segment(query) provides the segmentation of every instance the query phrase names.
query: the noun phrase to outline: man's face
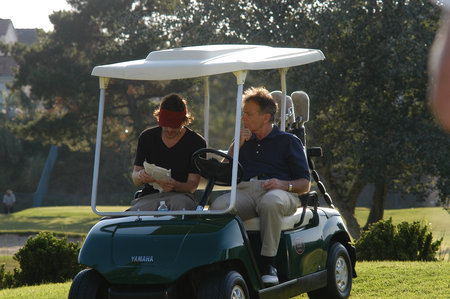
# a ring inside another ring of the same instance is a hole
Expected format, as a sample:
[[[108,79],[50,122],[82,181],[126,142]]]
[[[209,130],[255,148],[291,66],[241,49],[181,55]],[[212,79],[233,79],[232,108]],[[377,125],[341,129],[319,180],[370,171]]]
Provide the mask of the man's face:
[[[246,102],[243,108],[243,112],[242,119],[245,128],[248,128],[252,133],[256,132],[262,128],[266,122],[268,118],[268,114],[263,114],[261,113],[259,105],[257,104],[253,101],[250,101]]]

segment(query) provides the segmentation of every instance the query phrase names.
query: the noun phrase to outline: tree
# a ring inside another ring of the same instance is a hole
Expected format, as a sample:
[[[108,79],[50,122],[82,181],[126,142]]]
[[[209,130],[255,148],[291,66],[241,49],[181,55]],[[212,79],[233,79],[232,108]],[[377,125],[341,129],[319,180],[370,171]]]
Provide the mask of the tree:
[[[220,5],[201,2],[196,6],[189,7],[192,18],[186,18],[186,25],[180,27],[179,39],[185,45],[198,37],[205,43],[220,41],[258,43],[281,46],[322,48],[327,58],[324,62],[290,71],[290,81],[287,85],[294,90],[306,88],[311,100],[311,121],[307,124],[309,144],[322,144],[325,151],[324,163],[318,162],[320,173],[325,173],[325,180],[354,237],[359,238],[359,225],[354,216],[354,211],[359,194],[367,184],[374,183],[376,188],[368,224],[382,218],[387,191],[410,192],[427,191],[423,179],[430,175],[445,179],[449,170],[443,147],[448,146],[445,136],[435,125],[426,103],[426,58],[437,24],[439,14],[437,9],[429,3],[413,1],[350,1],[242,1],[237,3],[225,1]],[[439,138],[439,148],[433,149],[434,159],[425,151],[416,149],[425,146],[424,138]],[[271,76],[248,82],[263,82],[270,89],[280,85],[275,71]],[[442,180],[441,191],[445,184]]]
[[[97,78],[91,77],[90,73],[95,65],[110,63],[129,58],[144,57],[149,52],[148,44],[158,50],[165,43],[160,31],[165,27],[151,20],[147,22],[146,16],[159,7],[167,10],[169,6],[163,1],[143,2],[117,0],[108,2],[92,0],[88,1],[75,0],[68,2],[77,10],[55,12],[50,18],[56,30],[40,37],[38,44],[28,48],[18,44],[12,47],[11,52],[20,66],[16,74],[13,88],[19,92],[23,86],[31,86],[31,91],[27,99],[41,109],[31,109],[20,122],[11,124],[16,135],[31,141],[41,142],[45,145],[55,145],[66,147],[73,152],[79,152],[78,157],[84,157],[83,152],[89,152],[92,156],[95,141],[97,121],[98,83]],[[125,173],[130,173],[133,151],[129,144],[134,143],[139,133],[148,125],[152,123],[152,113],[157,104],[152,97],[165,95],[167,89],[177,91],[170,83],[159,84],[143,82],[125,82],[115,79],[108,88],[108,100],[105,107],[104,150],[116,158],[109,158],[114,167],[107,165],[102,168],[103,178],[107,178],[105,182],[100,181],[100,186],[109,191],[129,189],[133,186]],[[92,159],[84,158],[75,165],[85,172],[91,172]],[[78,186],[77,192],[87,192],[90,184],[83,182],[84,189]],[[58,166],[63,169],[73,169],[74,164]],[[61,182],[53,186],[69,186]],[[178,88],[187,88],[182,83]],[[91,177],[84,174],[83,178]],[[68,156],[66,162],[71,160]]]
[[[259,0],[249,1],[145,1],[117,0],[105,2],[100,0],[69,0],[75,11],[54,13],[51,18],[56,30],[42,39],[39,45],[31,49],[15,48],[14,52],[20,66],[15,87],[31,85],[31,101],[42,103],[47,110],[15,127],[17,132],[51,144],[66,145],[72,150],[91,151],[94,144],[98,90],[97,80],[89,75],[93,66],[146,56],[149,51],[172,47],[219,43],[247,43],[289,47],[308,47],[322,49],[327,57],[324,62],[289,70],[288,83],[290,91],[305,90],[311,98],[311,121],[307,123],[309,145],[323,145],[325,153],[323,160],[317,160],[317,167],[354,237],[359,238],[359,225],[353,214],[358,196],[367,183],[374,183],[376,188],[368,224],[382,218],[386,195],[389,190],[426,192],[425,177],[433,178],[432,184],[448,196],[450,166],[446,155],[449,144],[448,138],[435,124],[426,104],[426,57],[438,23],[439,11],[428,2],[383,0],[305,1],[284,0],[274,1]],[[147,124],[159,97],[169,92],[181,92],[189,98],[194,112],[201,116],[201,90],[192,87],[196,79],[173,82],[127,82],[113,79],[109,86],[105,112],[104,145],[117,149],[121,168],[117,171],[125,175],[130,172],[134,144],[138,134]],[[234,116],[223,118],[225,103],[236,96],[226,87],[236,82],[233,76],[209,78],[212,86],[222,86],[211,97],[216,114],[211,141],[223,148],[230,142],[233,133],[223,134],[233,123]],[[263,84],[270,90],[280,89],[278,71],[268,73],[251,72],[246,81],[246,85]],[[195,129],[201,128],[201,122],[195,121]],[[110,187],[121,188],[126,182]]]
[[[427,107],[426,94],[427,75],[426,68],[427,54],[433,38],[439,16],[437,9],[427,2],[409,1],[351,1],[325,2],[327,9],[316,16],[320,24],[317,39],[328,60],[322,65],[326,70],[318,80],[325,84],[317,95],[321,102],[314,128],[314,136],[322,136],[334,153],[324,161],[327,172],[333,178],[332,189],[338,196],[338,206],[344,215],[353,215],[357,197],[367,183],[375,183],[375,190],[371,211],[366,225],[382,219],[387,190],[411,191],[405,186],[422,181],[428,174],[444,178],[448,176],[449,166],[442,146],[448,148],[448,141],[442,140],[442,134],[436,126]],[[432,150],[435,156],[432,160],[422,148],[428,145],[423,142],[431,136],[441,139],[438,147]],[[351,235],[358,237],[358,232],[354,231]],[[417,188],[423,188],[423,184],[417,184]],[[443,167],[437,172],[438,165]]]
[[[31,108],[26,100],[27,98],[21,90],[20,92],[11,93],[6,97],[0,112],[0,160],[2,161],[0,175],[0,190],[12,189],[16,192],[30,192],[34,191],[33,187],[39,180],[40,171],[45,161],[45,153],[46,149],[40,144],[27,141],[16,137],[11,130],[11,125],[22,119]]]

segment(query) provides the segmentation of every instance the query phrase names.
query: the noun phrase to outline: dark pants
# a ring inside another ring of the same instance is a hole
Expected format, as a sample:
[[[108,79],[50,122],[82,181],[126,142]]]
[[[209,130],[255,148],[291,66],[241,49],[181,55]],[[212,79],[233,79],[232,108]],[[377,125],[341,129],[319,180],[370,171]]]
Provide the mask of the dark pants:
[[[8,214],[13,213],[13,206],[8,206],[4,204],[4,210],[5,214]]]
[[[136,199],[131,202],[131,206],[127,211],[134,211],[138,210],[145,211],[153,211],[157,210],[160,203],[163,199],[170,210],[195,210],[197,205],[194,199],[194,195],[189,193],[167,192],[162,193],[155,193],[143,196]]]

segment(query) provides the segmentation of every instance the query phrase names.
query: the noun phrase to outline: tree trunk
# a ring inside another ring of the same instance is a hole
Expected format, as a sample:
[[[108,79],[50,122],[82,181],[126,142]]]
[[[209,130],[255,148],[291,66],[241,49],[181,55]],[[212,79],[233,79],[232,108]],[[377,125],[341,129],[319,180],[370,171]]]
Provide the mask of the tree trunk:
[[[350,190],[346,201],[340,200],[336,201],[336,205],[338,206],[339,211],[346,222],[347,227],[352,238],[356,240],[360,238],[360,225],[357,220],[355,216],[355,209],[358,197],[364,187],[366,183],[358,179],[352,186],[351,190]]]
[[[352,208],[347,206],[348,205],[344,204],[338,207],[341,215],[345,220],[348,230],[351,236],[354,240],[356,240],[360,238],[360,226],[354,214],[354,208],[352,212]]]
[[[375,185],[375,189],[372,202],[371,208],[367,222],[363,229],[367,230],[370,224],[377,222],[383,218],[387,192],[387,185],[386,180],[383,176],[376,181]]]

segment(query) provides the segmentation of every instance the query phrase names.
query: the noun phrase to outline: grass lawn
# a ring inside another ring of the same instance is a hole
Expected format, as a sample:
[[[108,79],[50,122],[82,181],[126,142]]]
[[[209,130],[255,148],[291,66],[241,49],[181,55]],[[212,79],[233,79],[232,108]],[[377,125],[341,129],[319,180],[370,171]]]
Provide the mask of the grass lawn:
[[[358,262],[356,265],[356,270],[358,277],[354,278],[350,298],[359,298],[364,299],[369,298],[380,299],[378,298],[407,299],[426,299],[449,298],[450,290],[450,263],[442,261],[436,262],[409,262],[384,261],[380,262]],[[294,298],[296,299],[309,298],[305,293],[301,295]]]
[[[385,262],[361,262],[356,264],[356,269],[358,276],[353,282],[352,290],[350,298],[374,298],[393,299],[428,298],[432,299],[439,298],[449,298],[450,290],[450,263],[442,261],[438,262]],[[71,283],[72,282],[49,284],[37,286],[29,286],[20,288],[0,290],[0,298],[5,298],[26,299],[30,298],[39,299],[52,299],[67,298]],[[296,299],[307,298],[307,294],[303,294],[294,298]]]
[[[0,254],[0,265],[5,264],[5,271],[8,272],[13,273],[14,268],[19,268],[20,266],[19,262],[13,259],[13,256],[1,256]]]
[[[70,289],[71,282],[67,282],[65,283],[58,283],[41,285],[33,286],[29,286],[17,288],[0,290],[0,298],[11,299],[27,299],[31,298],[36,299],[57,299],[68,298],[69,289]]]
[[[431,298],[449,298],[450,294],[450,263],[442,261],[440,262],[402,262],[393,261],[389,262],[365,262],[357,263],[356,269],[358,276],[354,281],[352,298]]]

